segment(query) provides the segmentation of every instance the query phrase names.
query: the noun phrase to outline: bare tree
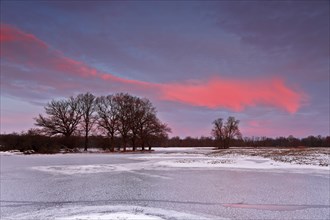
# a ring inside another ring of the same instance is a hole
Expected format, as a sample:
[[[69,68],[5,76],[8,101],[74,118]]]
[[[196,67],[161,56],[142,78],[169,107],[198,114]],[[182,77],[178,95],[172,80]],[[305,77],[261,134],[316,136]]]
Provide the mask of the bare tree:
[[[149,150],[151,150],[151,142],[157,140],[163,139],[168,137],[167,133],[171,132],[171,130],[167,125],[163,123],[158,119],[156,115],[156,111],[149,100],[148,99],[146,103],[145,101],[145,110],[143,116],[137,122],[138,135],[139,137],[142,150],[144,150],[145,146],[149,146]]]
[[[150,146],[150,141],[162,138],[167,137],[167,132],[171,132],[167,125],[160,122],[156,115],[156,109],[148,99],[131,96],[127,94],[117,94],[118,99],[115,100],[120,101],[117,103],[120,108],[119,113],[120,122],[119,131],[123,139],[124,147],[126,142],[125,135],[127,131],[126,137],[128,137],[132,144],[133,151],[135,151],[138,145],[142,147],[143,151],[146,145]]]
[[[69,99],[56,101],[57,100],[53,100],[45,106],[45,111],[47,116],[40,115],[34,120],[36,121],[35,125],[41,127],[42,127],[42,131],[48,135],[54,135],[61,134],[65,136],[65,137],[69,137],[76,131],[82,115],[76,98],[70,97]]]
[[[87,151],[89,134],[96,122],[98,128],[102,130],[108,137],[110,142],[109,149],[114,152],[114,144],[116,136],[118,135],[122,143],[120,147],[125,151],[129,143],[132,143],[133,151],[140,145],[144,151],[145,146],[151,146],[151,142],[155,143],[155,141],[167,137],[167,133],[172,130],[158,119],[156,113],[156,109],[148,99],[144,99],[130,95],[126,93],[121,93],[106,96],[96,97],[90,93],[79,94],[76,98],[72,97],[66,100],[52,101],[45,107],[47,117],[40,115],[36,119],[36,125],[42,127],[42,131],[50,135],[62,134],[66,137],[70,136],[80,128],[83,132],[85,141],[84,150]]]
[[[236,120],[235,117],[229,116],[231,117],[228,117],[226,122],[225,129],[225,144],[226,148],[229,148],[230,144],[231,141],[235,138],[241,138],[242,136],[238,126],[239,124],[239,120]]]
[[[212,130],[212,135],[215,139],[217,143],[217,147],[220,148],[229,148],[231,140],[235,138],[241,138],[241,133],[238,126],[239,124],[239,120],[236,120],[234,117],[230,116],[229,118],[228,116],[226,123],[224,124],[222,118],[217,119],[213,122],[214,126]]]
[[[118,118],[119,114],[118,113],[118,109],[114,100],[114,96],[110,95],[106,96],[102,96],[97,98],[96,101],[96,109],[98,116],[98,126],[104,130],[109,138],[110,138],[110,145],[109,147],[111,152],[115,151],[114,150],[114,139],[118,129]]]
[[[214,138],[215,138],[218,149],[219,148],[225,147],[223,145],[223,141],[225,137],[225,134],[223,120],[222,118],[218,118],[213,122],[214,126],[211,133]]]
[[[153,120],[150,120],[146,125],[142,131],[141,139],[142,141],[142,149],[143,151],[146,144],[149,148],[150,151],[151,149],[152,142],[158,142],[160,141],[168,138],[168,134],[167,133],[171,132],[171,130],[168,126],[167,124],[163,123],[157,118],[153,118]]]
[[[148,111],[147,106],[147,101],[145,100],[143,100],[137,97],[134,97],[133,96],[131,106],[132,104],[131,111],[132,118],[134,118],[130,123],[131,135],[131,139],[133,151],[137,150],[136,149],[137,142],[139,137],[139,128],[142,121],[143,121],[147,111]]]
[[[113,99],[116,104],[116,109],[118,113],[118,131],[121,136],[123,149],[125,152],[128,142],[129,138],[131,134],[132,129],[132,123],[134,119],[133,113],[134,111],[134,104],[133,106],[134,101],[134,97],[126,93],[119,93],[114,95]]]
[[[95,114],[95,99],[96,99],[94,95],[90,93],[86,93],[84,94],[80,94],[77,96],[77,100],[79,105],[80,110],[82,114],[82,121],[81,126],[84,133],[85,140],[84,141],[84,151],[87,151],[88,145],[88,140],[89,134],[94,125],[96,120]]]
[[[156,115],[156,109],[148,99],[144,99],[126,94],[120,93],[113,96],[118,115],[118,131],[121,137],[124,151],[126,151],[126,147],[128,146],[128,141],[131,141],[133,150],[134,151],[136,150],[137,146],[141,146],[143,150],[146,145],[150,146],[149,145],[151,139],[154,139],[167,136],[167,132],[171,132],[167,125],[163,124],[159,120]]]

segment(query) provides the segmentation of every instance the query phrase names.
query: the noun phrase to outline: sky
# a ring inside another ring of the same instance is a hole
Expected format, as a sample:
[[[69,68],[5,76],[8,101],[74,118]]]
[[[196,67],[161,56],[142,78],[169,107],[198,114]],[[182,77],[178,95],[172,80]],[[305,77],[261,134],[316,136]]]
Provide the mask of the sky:
[[[40,113],[44,113],[44,106],[52,99],[61,99],[90,91],[97,96],[125,92],[150,99],[157,109],[159,118],[173,130],[170,136],[190,137],[210,136],[213,121],[218,118],[226,118],[231,115],[240,120],[240,130],[244,136],[266,136],[270,137],[289,136],[304,137],[310,135],[329,135],[329,1],[282,1],[1,1],[1,133],[19,132],[34,127],[34,118]]]

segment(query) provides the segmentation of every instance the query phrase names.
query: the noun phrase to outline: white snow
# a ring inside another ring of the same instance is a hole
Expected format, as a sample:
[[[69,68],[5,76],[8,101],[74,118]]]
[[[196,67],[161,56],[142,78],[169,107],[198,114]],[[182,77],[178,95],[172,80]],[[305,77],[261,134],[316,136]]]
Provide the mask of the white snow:
[[[214,148],[210,147],[159,147],[155,148],[151,148],[157,152],[179,152],[177,153],[182,152],[188,153],[191,152],[199,152],[199,153],[207,151],[210,151]]]
[[[22,155],[23,153],[18,150],[12,150],[8,151],[0,151],[0,156],[7,156],[18,155]]]
[[[99,173],[105,173],[128,172],[151,177],[169,179],[169,177],[143,172],[145,170],[160,170],[183,169],[226,169],[263,170],[278,170],[294,172],[325,172],[329,173],[330,167],[324,166],[320,166],[311,164],[307,165],[275,161],[271,159],[258,156],[252,156],[232,154],[221,156],[208,156],[201,153],[187,154],[181,151],[171,154],[164,153],[146,154],[130,154],[126,155],[120,154],[120,157],[124,156],[128,159],[131,159],[135,162],[116,164],[103,164],[81,165],[67,165],[45,166],[40,166],[30,167],[33,169],[54,174],[69,175],[83,175]],[[109,158],[118,156],[118,154],[103,155],[104,156],[108,156]],[[59,157],[66,157],[66,155],[56,155]],[[84,154],[74,154],[78,157]]]
[[[329,171],[330,169],[329,167],[312,165],[295,164],[280,162],[275,161],[271,159],[261,157],[243,156],[238,157],[234,157],[212,158],[208,157],[202,158],[193,158],[195,159],[188,158],[184,159],[164,160],[157,162],[160,166],[188,168],[229,168],[250,169],[311,169],[324,170]]]
[[[50,172],[54,173],[67,175],[80,174],[103,173],[101,172],[110,172],[115,170],[115,167],[111,165],[107,164],[97,164],[95,165],[68,165],[48,166],[42,166],[32,167],[32,169],[33,169],[46,172]]]
[[[117,212],[115,213],[106,213],[108,214],[100,213],[93,213],[85,215],[79,215],[66,217],[60,218],[56,218],[59,220],[110,220],[108,219],[115,220],[163,220],[165,219],[155,216],[150,216],[143,214],[136,214],[121,212]]]
[[[47,220],[51,219],[64,220],[103,220],[107,219],[116,220],[184,220],[188,219],[201,220],[207,220],[214,219],[223,220],[224,218],[212,216],[197,213],[192,214],[165,209],[150,207],[117,205],[111,206],[112,205],[102,206],[85,206],[75,205],[77,206],[56,207],[52,208],[42,209],[38,211],[24,213],[13,216],[6,219],[13,219],[17,220],[24,219],[40,219]]]

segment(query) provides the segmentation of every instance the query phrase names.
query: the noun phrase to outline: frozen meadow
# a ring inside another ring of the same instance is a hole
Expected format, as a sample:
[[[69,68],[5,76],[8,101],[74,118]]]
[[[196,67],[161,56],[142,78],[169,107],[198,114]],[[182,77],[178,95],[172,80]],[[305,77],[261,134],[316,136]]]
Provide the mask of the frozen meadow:
[[[134,220],[138,219],[153,220],[176,219],[329,219],[330,213],[329,174],[329,149],[316,150],[312,152],[299,151],[299,153],[266,149],[234,149],[215,151],[210,148],[156,148],[154,152],[138,153],[104,153],[92,148],[88,153],[44,155],[21,155],[17,152],[1,152],[1,219],[103,219]]]

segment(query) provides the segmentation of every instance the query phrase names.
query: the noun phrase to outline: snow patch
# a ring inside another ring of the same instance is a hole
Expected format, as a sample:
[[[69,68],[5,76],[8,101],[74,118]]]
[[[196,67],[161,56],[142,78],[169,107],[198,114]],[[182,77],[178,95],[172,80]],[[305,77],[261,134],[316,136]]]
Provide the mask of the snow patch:
[[[144,175],[150,177],[169,179],[169,177],[152,174],[143,171],[158,170],[185,169],[244,169],[265,170],[269,169],[278,170],[284,170],[292,172],[302,172],[306,171],[311,172],[325,172],[329,173],[330,167],[317,165],[312,162],[317,159],[303,157],[310,162],[306,164],[298,164],[290,161],[286,162],[279,161],[272,158],[260,156],[244,155],[235,152],[224,155],[204,154],[197,148],[188,149],[191,153],[187,153],[180,148],[180,152],[166,153],[168,152],[140,155],[135,154],[123,155],[114,154],[110,155],[102,155],[110,158],[115,157],[124,157],[133,161],[129,163],[113,164],[74,165],[39,166],[35,167],[32,167],[32,169],[51,173],[67,175],[104,173],[115,172],[131,172],[140,175]],[[318,160],[319,158],[324,159],[324,163],[329,164],[329,158],[324,155],[320,154]],[[66,155],[58,155],[58,157],[65,159]],[[76,154],[75,157],[79,157],[83,154]]]
[[[119,212],[115,213],[111,213],[105,214],[95,213],[84,215],[79,215],[67,217],[59,218],[56,219],[60,220],[110,220],[108,219],[115,220],[163,220],[165,219],[155,216],[150,216],[143,214],[135,214],[122,212]]]
[[[9,151],[0,151],[0,156],[6,156],[19,155],[23,155],[23,152],[21,152],[18,150],[11,150]]]
[[[159,208],[136,206],[130,206],[118,205],[112,206],[108,205],[106,206],[76,206],[56,207],[44,209],[33,212],[23,213],[4,218],[5,219],[13,219],[17,220],[26,219],[39,219],[48,220],[52,219],[65,220],[103,220],[107,219],[116,220],[184,220],[188,219],[201,220],[207,220],[216,219],[221,220],[225,219],[218,216],[213,216],[198,214],[193,214],[164,209]]]
[[[96,173],[109,172],[114,171],[116,168],[114,166],[107,164],[99,164],[97,165],[68,165],[48,166],[42,166],[32,167],[32,169],[33,169],[46,172],[50,172],[54,173],[67,175],[80,174],[87,174]]]
[[[202,159],[194,159],[166,160],[159,161],[158,164],[161,166],[184,168],[228,168],[251,169],[311,169],[324,170],[329,171],[330,169],[329,167],[325,167],[313,165],[293,164],[281,162],[277,162],[273,160],[265,158],[259,157],[247,157],[241,156],[243,157],[212,158],[206,157]]]

